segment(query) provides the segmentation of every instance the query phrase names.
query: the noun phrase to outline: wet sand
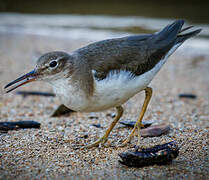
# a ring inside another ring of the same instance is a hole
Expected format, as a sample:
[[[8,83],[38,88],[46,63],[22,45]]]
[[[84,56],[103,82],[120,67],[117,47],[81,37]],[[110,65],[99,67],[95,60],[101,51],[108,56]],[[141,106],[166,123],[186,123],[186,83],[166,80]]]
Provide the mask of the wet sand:
[[[13,131],[6,133],[0,133],[0,179],[62,179],[71,179],[75,178],[84,179],[134,179],[138,178],[153,179],[207,179],[209,172],[209,167],[208,134],[209,126],[208,122],[209,118],[209,58],[203,54],[192,55],[181,49],[172,56],[157,75],[150,85],[153,89],[153,97],[144,118],[146,120],[154,120],[155,124],[166,123],[170,125],[172,130],[166,135],[158,137],[141,139],[141,145],[146,147],[167,142],[175,139],[181,147],[179,156],[174,160],[172,164],[163,166],[152,166],[141,168],[129,168],[120,164],[118,153],[128,150],[136,143],[136,136],[129,146],[122,148],[116,147],[130,132],[131,128],[125,128],[119,124],[113,130],[105,147],[95,148],[88,150],[74,150],[74,147],[95,141],[98,137],[102,135],[113,119],[108,115],[116,111],[113,109],[98,113],[72,113],[71,115],[57,118],[50,118],[51,113],[60,105],[58,98],[34,97],[30,97],[24,98],[14,92],[9,94],[4,95],[1,89],[0,104],[0,121],[34,120],[41,123],[41,129],[32,129]],[[10,81],[31,70],[35,63],[36,58],[43,53],[54,50],[58,50],[71,51],[88,43],[86,40],[74,41],[35,35],[20,35],[0,33],[0,72],[1,78],[0,85],[1,87]],[[125,111],[121,120],[136,120],[144,99],[144,93],[141,92],[123,105]],[[51,92],[52,90],[48,84],[40,82],[37,82],[27,85],[18,90],[38,90]],[[178,93],[192,93],[197,95],[197,99],[179,99]],[[90,124],[95,124],[99,123],[104,128],[96,128]]]

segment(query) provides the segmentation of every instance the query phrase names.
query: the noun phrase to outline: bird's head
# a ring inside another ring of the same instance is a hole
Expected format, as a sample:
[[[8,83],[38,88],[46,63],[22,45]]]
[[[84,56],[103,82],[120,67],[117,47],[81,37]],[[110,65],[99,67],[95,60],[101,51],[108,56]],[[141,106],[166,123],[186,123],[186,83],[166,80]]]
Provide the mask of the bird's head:
[[[50,52],[43,55],[38,59],[35,69],[11,82],[4,87],[5,88],[7,93],[23,85],[33,81],[40,80],[50,82],[69,76],[72,72],[73,62],[71,56],[64,52],[57,51],[53,52]]]

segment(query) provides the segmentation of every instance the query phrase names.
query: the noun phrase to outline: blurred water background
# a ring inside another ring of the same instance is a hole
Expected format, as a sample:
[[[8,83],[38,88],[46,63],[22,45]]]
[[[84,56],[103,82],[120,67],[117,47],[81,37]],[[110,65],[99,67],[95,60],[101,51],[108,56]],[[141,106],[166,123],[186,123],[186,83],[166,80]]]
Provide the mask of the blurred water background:
[[[0,34],[15,34],[36,35],[54,37],[68,39],[75,42],[80,41],[91,42],[108,38],[119,37],[132,34],[141,33],[152,33],[159,30],[176,19],[185,19],[187,25],[193,25],[198,28],[201,27],[203,30],[198,37],[187,42],[184,47],[196,49],[198,51],[190,51],[190,53],[203,53],[208,54],[209,46],[209,1],[183,0],[179,1],[169,0],[171,1],[159,0],[131,0],[127,1],[123,0],[108,0],[104,1],[88,0],[47,0],[43,1],[39,0],[34,1],[20,0],[1,0],[0,7]]]

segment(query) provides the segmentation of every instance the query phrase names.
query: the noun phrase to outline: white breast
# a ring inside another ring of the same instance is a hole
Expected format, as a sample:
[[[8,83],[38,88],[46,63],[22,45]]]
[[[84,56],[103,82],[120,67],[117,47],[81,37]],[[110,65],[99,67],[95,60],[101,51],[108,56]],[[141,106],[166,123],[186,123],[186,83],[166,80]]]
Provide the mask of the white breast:
[[[83,111],[88,105],[88,101],[84,92],[80,89],[79,82],[71,82],[70,76],[68,79],[61,79],[54,81],[51,84],[55,93],[59,98],[62,104],[63,104],[69,108],[76,111]]]

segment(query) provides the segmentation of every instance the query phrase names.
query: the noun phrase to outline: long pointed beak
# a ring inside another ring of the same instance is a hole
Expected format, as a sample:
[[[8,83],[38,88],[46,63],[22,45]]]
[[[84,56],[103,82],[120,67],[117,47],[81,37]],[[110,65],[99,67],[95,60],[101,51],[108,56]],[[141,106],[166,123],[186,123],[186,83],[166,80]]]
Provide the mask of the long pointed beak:
[[[22,76],[11,82],[4,87],[6,89],[11,86],[13,87],[10,88],[5,92],[8,93],[21,86],[28,83],[36,80],[37,76],[36,71],[34,70]],[[15,85],[13,86],[11,85]]]

